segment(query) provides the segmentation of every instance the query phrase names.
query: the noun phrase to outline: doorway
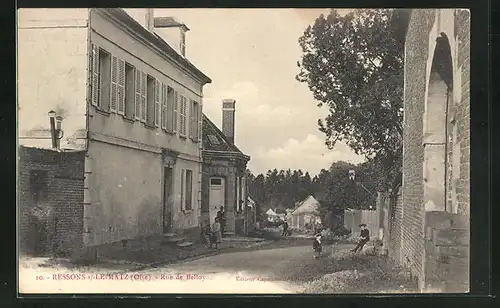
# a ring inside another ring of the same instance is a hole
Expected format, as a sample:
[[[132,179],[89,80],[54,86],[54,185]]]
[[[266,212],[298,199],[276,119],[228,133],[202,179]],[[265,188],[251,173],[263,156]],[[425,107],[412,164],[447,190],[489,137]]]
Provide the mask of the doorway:
[[[164,177],[163,181],[164,185],[163,211],[164,212],[163,219],[163,233],[171,233],[173,230],[173,214],[172,216],[173,210],[173,169],[170,167],[164,167]]]
[[[209,214],[210,224],[214,223],[217,213],[221,206],[225,206],[225,183],[224,178],[220,177],[211,177],[210,180],[209,208]]]

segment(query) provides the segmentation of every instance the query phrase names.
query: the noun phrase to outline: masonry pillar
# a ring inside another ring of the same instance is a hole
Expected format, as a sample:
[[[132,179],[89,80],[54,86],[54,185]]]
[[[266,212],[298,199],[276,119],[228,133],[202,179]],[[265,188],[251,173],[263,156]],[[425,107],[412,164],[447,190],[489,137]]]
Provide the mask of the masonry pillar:
[[[226,193],[226,228],[225,232],[235,233],[235,215],[236,193],[236,174],[235,170],[230,170],[227,178],[226,189],[225,187]]]
[[[469,292],[469,276],[469,224],[468,219],[465,215],[455,214],[439,211],[426,212],[425,253],[425,268],[424,272],[423,283],[420,287],[422,292],[443,293],[464,293]]]

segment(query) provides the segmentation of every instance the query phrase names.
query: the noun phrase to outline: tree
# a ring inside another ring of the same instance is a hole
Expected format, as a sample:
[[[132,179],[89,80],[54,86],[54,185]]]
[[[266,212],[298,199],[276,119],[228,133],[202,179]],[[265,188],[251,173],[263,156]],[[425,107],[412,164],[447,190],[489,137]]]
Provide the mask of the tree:
[[[325,119],[318,121],[319,128],[326,136],[325,144],[331,149],[338,141],[343,141],[358,154],[366,156],[378,164],[384,185],[396,179],[401,170],[402,158],[403,77],[404,35],[402,28],[407,18],[406,11],[390,9],[361,9],[341,17],[334,9],[328,16],[321,15],[316,20],[313,26],[309,26],[299,40],[303,53],[301,61],[296,64],[301,68],[296,80],[307,84],[319,106],[326,105],[330,113]]]

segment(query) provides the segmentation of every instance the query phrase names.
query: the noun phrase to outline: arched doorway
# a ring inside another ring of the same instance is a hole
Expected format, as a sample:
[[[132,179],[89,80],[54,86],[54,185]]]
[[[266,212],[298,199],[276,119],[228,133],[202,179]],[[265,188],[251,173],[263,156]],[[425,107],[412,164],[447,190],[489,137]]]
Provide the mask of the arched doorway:
[[[450,179],[451,169],[447,167],[453,165],[449,161],[452,156],[451,146],[452,140],[454,122],[451,121],[450,110],[453,110],[453,69],[450,44],[447,36],[442,32],[436,40],[436,45],[433,56],[431,69],[429,78],[427,98],[423,120],[424,138],[423,136],[424,158],[423,174],[424,184],[424,205],[426,211],[451,211],[450,205],[448,201],[450,195],[448,183]]]

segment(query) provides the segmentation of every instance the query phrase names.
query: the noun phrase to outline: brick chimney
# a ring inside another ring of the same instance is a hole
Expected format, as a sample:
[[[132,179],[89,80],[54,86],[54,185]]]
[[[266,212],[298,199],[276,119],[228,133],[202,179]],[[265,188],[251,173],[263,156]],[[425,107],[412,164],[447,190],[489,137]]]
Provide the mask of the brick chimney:
[[[226,137],[230,142],[234,144],[235,134],[235,105],[236,101],[233,99],[223,99],[222,104],[222,131]]]
[[[145,28],[150,31],[153,31],[154,11],[154,9],[148,8],[124,8],[124,10],[127,14],[138,22]]]
[[[173,48],[181,55],[184,57],[186,56],[186,33],[190,30],[185,24],[178,21],[173,17],[154,17],[154,32],[158,35]]]

